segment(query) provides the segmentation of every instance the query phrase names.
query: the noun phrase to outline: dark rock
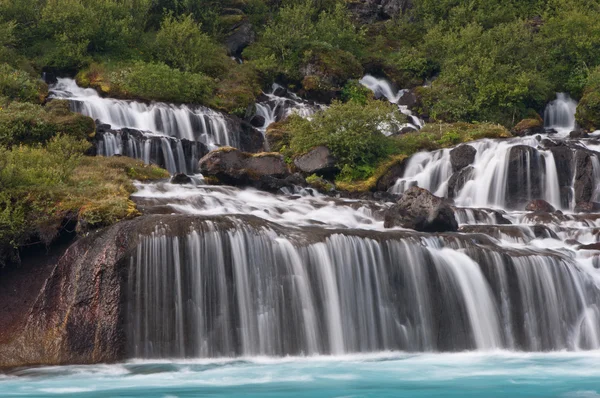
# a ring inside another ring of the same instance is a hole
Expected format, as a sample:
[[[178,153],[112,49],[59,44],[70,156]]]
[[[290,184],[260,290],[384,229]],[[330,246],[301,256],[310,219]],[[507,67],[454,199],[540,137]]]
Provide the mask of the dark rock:
[[[209,153],[199,161],[199,169],[204,175],[216,177],[220,181],[226,184],[233,185],[252,185],[256,184],[267,185],[274,183],[268,177],[282,179],[286,177],[290,174],[282,156],[276,153],[267,153],[252,155],[233,148],[220,148]]]
[[[578,249],[583,250],[600,250],[600,242],[595,242],[597,243],[588,244],[579,246]]]
[[[243,21],[233,28],[228,36],[225,41],[225,45],[230,56],[240,57],[244,49],[255,41],[255,33],[253,28],[249,21]]]
[[[96,132],[99,133],[103,133],[111,131],[111,125],[109,124],[105,124],[101,123],[96,125]]]
[[[556,134],[558,133],[558,131],[554,129],[550,128],[546,129],[545,128],[545,133],[549,135]]]
[[[544,200],[540,199],[530,201],[526,206],[525,209],[527,211],[552,213],[556,210],[551,204]]]
[[[339,170],[336,166],[336,160],[333,156],[328,148],[324,146],[319,146],[312,149],[305,154],[298,157],[294,160],[294,164],[298,169],[307,174],[315,174],[323,176],[332,176]]]
[[[507,181],[507,188],[506,197],[507,207],[515,209],[522,208],[533,198],[542,196],[543,177],[545,168],[545,164],[539,153],[535,148],[524,145],[518,145],[510,148]]]
[[[450,157],[452,166],[454,173],[466,167],[474,162],[477,151],[476,149],[469,145],[464,144],[454,148],[450,152]]]
[[[448,197],[451,199],[455,198],[456,196],[464,186],[473,176],[474,170],[473,166],[468,166],[463,168],[459,171],[454,173],[451,177],[448,182]]]
[[[600,210],[600,203],[596,202],[577,202],[574,211],[580,213],[586,213],[599,212]]]
[[[589,134],[584,131],[585,130],[578,129],[577,130],[571,131],[569,135],[569,138],[574,139],[589,138]]]
[[[575,155],[575,172],[574,197],[575,203],[589,202],[592,201],[592,197],[596,186],[593,169],[593,158],[597,155],[594,152],[582,149],[577,149]]]
[[[398,132],[398,133],[392,135],[402,135],[413,132],[418,131],[418,130],[413,127],[409,126],[404,126],[406,127],[402,127]]]
[[[359,1],[348,2],[348,7],[354,16],[363,24],[371,24],[375,22],[391,19],[407,12],[411,8],[413,7],[413,0],[359,0]]]
[[[173,184],[177,184],[181,185],[190,184],[192,183],[192,178],[187,175],[182,173],[178,173],[173,176],[170,181]]]
[[[417,97],[413,90],[405,90],[404,92],[399,99],[397,103],[399,105],[406,106],[410,108],[414,106],[417,102]]]
[[[435,196],[428,191],[418,187],[412,187],[402,195],[398,202],[385,212],[384,219],[384,226],[387,228],[399,227],[408,228],[423,232],[437,232],[458,231],[458,226],[453,209],[441,198]]]
[[[546,138],[541,140],[541,145],[542,145],[546,148],[550,148],[559,146],[559,144],[552,140]]]
[[[239,127],[240,131],[238,148],[242,151],[247,152],[255,153],[264,151],[265,147],[265,140],[263,134],[255,128],[248,122],[239,120]]]
[[[254,115],[250,121],[250,124],[254,127],[259,128],[264,126],[266,122],[266,120],[263,116],[259,115]]]
[[[289,94],[287,89],[281,86],[277,86],[273,92],[273,95],[280,97],[287,97]]]

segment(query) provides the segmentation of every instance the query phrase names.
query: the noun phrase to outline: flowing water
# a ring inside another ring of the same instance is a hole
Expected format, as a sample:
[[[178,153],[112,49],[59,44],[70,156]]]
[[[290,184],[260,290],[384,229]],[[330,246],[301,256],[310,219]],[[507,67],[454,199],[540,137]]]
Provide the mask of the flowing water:
[[[262,397],[432,396],[459,397],[591,397],[600,396],[600,251],[579,246],[600,241],[600,215],[575,213],[575,196],[597,199],[598,145],[595,140],[569,140],[562,134],[497,141],[484,139],[470,144],[476,151],[472,167],[454,171],[450,149],[414,155],[391,191],[401,193],[414,184],[454,199],[456,216],[461,228],[459,233],[426,234],[400,228],[384,229],[382,216],[391,203],[328,197],[307,189],[286,190],[276,195],[253,190],[204,185],[199,175],[194,184],[176,185],[168,183],[140,184],[132,199],[148,212],[163,215],[151,234],[141,235],[136,249],[129,256],[124,318],[128,362],[112,365],[55,367],[15,370],[0,378],[0,396],[154,397],[219,396]],[[546,111],[546,125],[570,130],[564,114],[570,100],[560,96]],[[534,213],[523,211],[527,200],[542,198],[563,211],[554,213]],[[379,80],[366,76],[362,82],[393,102],[401,95]],[[259,110],[267,120],[276,120],[274,108]],[[462,185],[455,183],[457,173],[462,173]],[[108,101],[90,93],[94,101]]]

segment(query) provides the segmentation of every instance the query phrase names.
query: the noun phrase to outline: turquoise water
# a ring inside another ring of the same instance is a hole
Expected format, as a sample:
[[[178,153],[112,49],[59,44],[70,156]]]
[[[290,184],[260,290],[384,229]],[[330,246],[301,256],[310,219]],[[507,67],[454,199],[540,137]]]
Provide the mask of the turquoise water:
[[[587,353],[523,354],[500,353],[486,354],[473,353],[455,354],[384,354],[361,356],[269,359],[156,362],[136,362],[114,365],[52,367],[19,370],[0,376],[0,397],[159,397],[163,398],[188,397],[472,397],[600,397],[600,352]]]

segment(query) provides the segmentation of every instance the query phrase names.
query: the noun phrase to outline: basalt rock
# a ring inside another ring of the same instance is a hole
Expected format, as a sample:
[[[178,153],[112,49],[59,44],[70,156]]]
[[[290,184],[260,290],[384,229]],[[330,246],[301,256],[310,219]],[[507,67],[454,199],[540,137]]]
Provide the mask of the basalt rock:
[[[192,183],[192,178],[187,175],[182,173],[178,173],[171,178],[170,182],[173,184],[177,184],[181,185],[190,184]]]
[[[534,148],[524,145],[518,145],[510,148],[507,181],[507,204],[510,209],[522,208],[533,198],[542,196],[543,178],[545,168],[545,164],[538,151]]]
[[[599,212],[600,210],[600,203],[596,202],[577,202],[574,211],[580,213],[586,213]]]
[[[327,147],[323,146],[319,146],[312,149],[305,154],[298,157],[294,160],[294,165],[301,171],[309,175],[314,174],[322,176],[332,176],[338,172],[339,170],[336,165],[336,160]]]
[[[240,132],[238,149],[242,151],[247,152],[255,153],[264,151],[265,145],[264,137],[262,133],[255,128],[248,122],[239,120],[239,124]]]
[[[246,21],[242,21],[231,29],[229,36],[225,39],[225,44],[227,51],[230,56],[239,57],[241,56],[243,50],[248,46],[254,42],[256,36],[253,28],[250,22]]]
[[[526,206],[525,209],[527,211],[552,213],[556,210],[551,204],[544,200],[540,199],[530,201]]]
[[[213,151],[208,154],[199,161],[199,169],[204,175],[216,177],[220,182],[231,185],[242,185],[240,186],[259,184],[271,178],[282,179],[286,177],[290,174],[282,156],[276,153],[249,154],[233,148],[225,147]]]
[[[443,199],[436,196],[424,189],[417,187],[412,187],[402,195],[398,202],[385,212],[384,219],[384,226],[387,228],[400,227],[412,229],[423,232],[445,232],[458,230],[458,223],[455,217],[454,211],[450,205]]]
[[[403,177],[406,165],[406,160],[400,160],[402,161],[395,162],[378,180],[375,187],[376,191],[382,191],[387,192],[396,182],[399,178]]]
[[[477,151],[476,149],[469,145],[464,144],[456,147],[450,151],[450,158],[452,166],[454,173],[470,165],[474,162]]]

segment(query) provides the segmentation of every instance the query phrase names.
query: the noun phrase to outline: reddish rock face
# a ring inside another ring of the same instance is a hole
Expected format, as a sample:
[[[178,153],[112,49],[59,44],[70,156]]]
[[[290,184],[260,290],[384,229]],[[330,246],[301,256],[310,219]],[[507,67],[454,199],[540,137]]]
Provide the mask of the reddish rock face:
[[[544,200],[540,199],[530,201],[526,206],[525,209],[527,211],[540,212],[551,213],[557,210],[551,205],[551,204]]]
[[[122,261],[137,239],[138,234],[130,233],[132,224],[136,222],[125,222],[74,243],[58,261],[31,266],[36,272],[31,269],[16,269],[11,271],[11,277],[0,280],[0,297],[6,301],[0,308],[0,316],[6,323],[0,336],[0,368],[37,365],[84,364],[116,361],[123,358],[124,346],[124,337],[121,326],[121,313],[122,287],[125,280],[127,262]],[[21,294],[1,294],[15,287],[26,287]],[[15,284],[18,279],[30,279],[30,283]],[[9,307],[13,314],[8,319]]]

